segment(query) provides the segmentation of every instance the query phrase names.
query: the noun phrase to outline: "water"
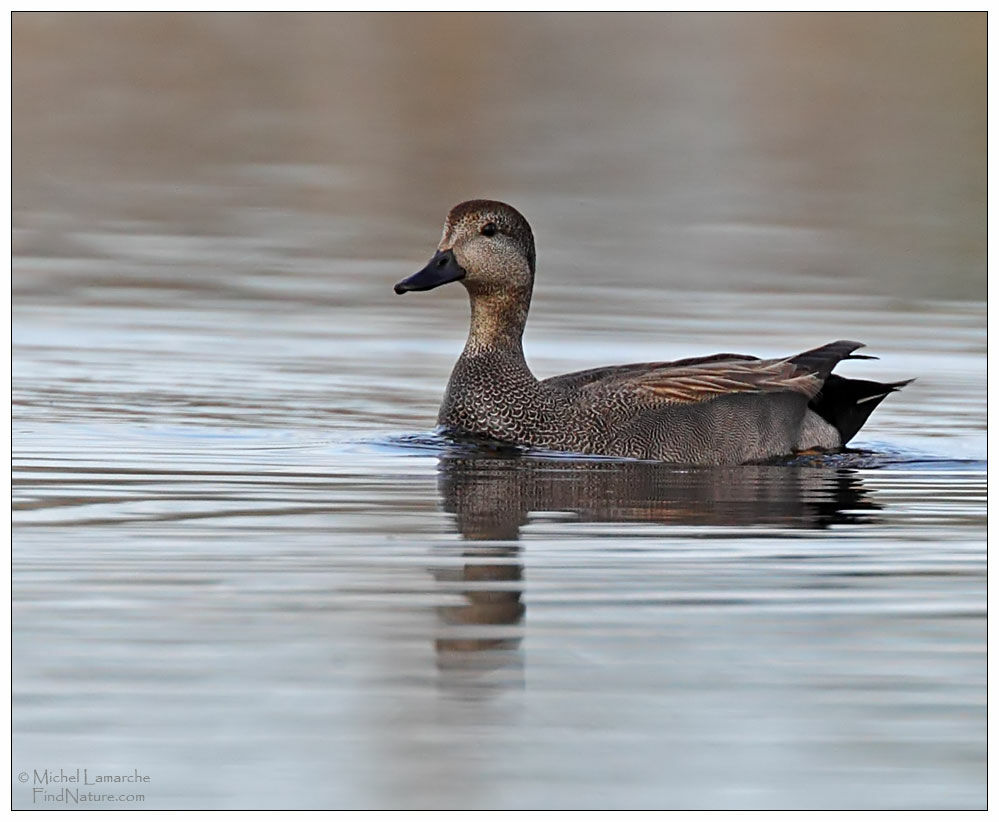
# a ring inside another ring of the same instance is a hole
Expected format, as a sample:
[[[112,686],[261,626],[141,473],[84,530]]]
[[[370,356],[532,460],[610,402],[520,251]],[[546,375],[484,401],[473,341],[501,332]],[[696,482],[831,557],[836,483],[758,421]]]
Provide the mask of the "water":
[[[126,784],[128,808],[975,807],[985,806],[985,41],[983,16],[325,17],[16,15],[14,19],[13,398],[13,799],[15,807],[73,807],[32,793],[35,772],[143,773],[150,781]],[[459,199],[485,195],[511,200],[535,224],[540,276],[525,345],[532,367],[543,376],[603,364],[735,351],[778,356],[838,338],[863,339],[881,360],[846,364],[846,374],[917,381],[881,405],[845,456],[714,470],[505,452],[448,441],[432,431],[436,407],[465,331],[467,306],[458,287],[398,299],[390,287],[430,258],[445,211]]]

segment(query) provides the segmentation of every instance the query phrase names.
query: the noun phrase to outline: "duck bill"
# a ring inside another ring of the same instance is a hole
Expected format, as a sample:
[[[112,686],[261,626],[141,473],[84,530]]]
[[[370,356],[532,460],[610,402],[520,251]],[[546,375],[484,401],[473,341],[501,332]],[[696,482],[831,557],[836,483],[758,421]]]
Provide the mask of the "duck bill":
[[[448,283],[463,279],[466,275],[466,271],[457,263],[452,250],[438,251],[430,261],[425,268],[393,286],[396,294],[402,294],[409,291],[426,291]]]

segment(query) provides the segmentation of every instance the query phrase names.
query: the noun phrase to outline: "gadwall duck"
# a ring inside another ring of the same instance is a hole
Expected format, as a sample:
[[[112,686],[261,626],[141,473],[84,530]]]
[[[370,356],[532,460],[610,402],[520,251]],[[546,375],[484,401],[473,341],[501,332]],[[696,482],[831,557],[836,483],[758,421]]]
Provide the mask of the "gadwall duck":
[[[525,362],[522,343],[535,276],[535,242],[529,223],[516,209],[500,201],[474,200],[458,204],[447,216],[438,250],[424,269],[395,285],[395,292],[424,291],[458,280],[467,289],[472,307],[468,341],[451,375],[438,418],[439,425],[454,434],[564,452],[657,460],[676,464],[713,465],[756,462],[805,451],[840,449],[853,437],[882,399],[908,382],[884,383],[846,378],[830,373],[842,359],[873,359],[853,353],[862,343],[842,340],[778,360],[728,353],[664,362],[610,366],[538,380]]]

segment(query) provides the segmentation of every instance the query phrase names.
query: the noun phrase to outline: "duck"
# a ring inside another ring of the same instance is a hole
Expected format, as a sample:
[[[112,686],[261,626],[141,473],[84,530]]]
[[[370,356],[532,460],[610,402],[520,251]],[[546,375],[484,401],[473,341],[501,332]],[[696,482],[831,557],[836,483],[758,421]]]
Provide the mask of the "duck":
[[[819,454],[843,449],[883,400],[912,380],[886,383],[850,378],[832,372],[844,360],[876,358],[855,353],[864,344],[843,339],[782,358],[763,359],[746,354],[722,353],[670,361],[605,366],[541,379],[532,374],[524,356],[523,337],[533,293],[536,268],[535,238],[529,222],[517,209],[501,201],[479,199],[462,202],[448,212],[438,249],[424,268],[393,286],[396,294],[425,291],[460,282],[470,300],[470,325],[466,344],[451,374],[438,415],[438,427],[448,435],[535,450],[657,461],[679,465],[710,466],[764,462],[805,453]]]

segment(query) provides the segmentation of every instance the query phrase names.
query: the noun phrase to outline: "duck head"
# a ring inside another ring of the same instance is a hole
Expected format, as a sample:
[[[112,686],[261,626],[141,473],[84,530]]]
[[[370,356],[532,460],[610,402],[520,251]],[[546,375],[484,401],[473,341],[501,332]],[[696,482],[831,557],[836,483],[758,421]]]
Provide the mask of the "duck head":
[[[447,216],[438,250],[425,268],[394,286],[397,295],[410,291],[426,291],[451,282],[460,281],[473,297],[495,294],[526,293],[528,298],[532,289],[535,269],[535,248],[533,234],[527,221],[516,209],[500,201],[470,200],[455,206]]]

